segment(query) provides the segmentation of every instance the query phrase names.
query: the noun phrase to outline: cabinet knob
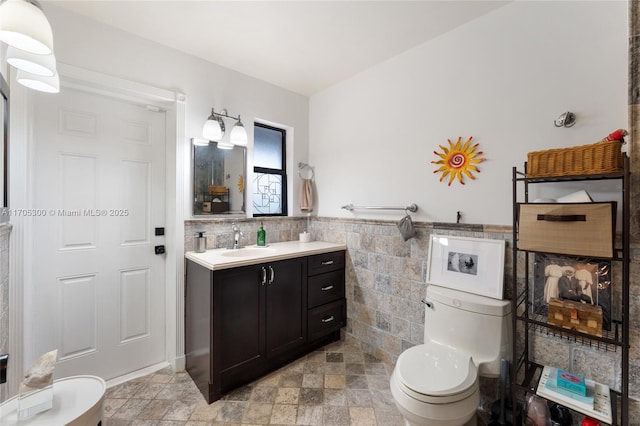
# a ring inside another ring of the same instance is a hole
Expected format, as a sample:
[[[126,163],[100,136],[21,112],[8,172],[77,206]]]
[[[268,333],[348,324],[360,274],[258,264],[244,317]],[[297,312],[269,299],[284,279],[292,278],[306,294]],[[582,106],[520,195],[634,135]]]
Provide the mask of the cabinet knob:
[[[266,284],[267,276],[267,272],[265,267],[264,266],[260,269],[262,269],[262,276],[261,285],[265,285]]]
[[[328,316],[330,317],[323,318],[320,320],[324,323],[327,323],[332,321],[334,320],[334,316]]]
[[[328,291],[334,288],[334,286],[332,285],[328,285],[328,286],[323,287],[322,286],[321,291]]]
[[[335,262],[333,260],[329,260],[327,261],[323,261],[322,260],[321,265],[326,266],[331,265]]]

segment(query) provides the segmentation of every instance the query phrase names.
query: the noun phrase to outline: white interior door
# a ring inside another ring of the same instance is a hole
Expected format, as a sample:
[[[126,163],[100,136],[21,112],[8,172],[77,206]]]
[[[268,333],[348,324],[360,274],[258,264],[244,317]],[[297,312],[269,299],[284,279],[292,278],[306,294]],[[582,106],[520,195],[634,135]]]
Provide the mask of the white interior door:
[[[164,237],[155,236],[154,228],[165,226],[165,113],[148,110],[142,105],[65,87],[58,95],[36,94],[34,122],[34,174],[32,183],[34,198],[33,240],[34,278],[29,294],[32,299],[26,305],[25,325],[28,330],[27,357],[36,358],[42,353],[58,348],[58,361],[55,371],[55,378],[79,374],[95,374],[107,380],[165,361],[165,290],[164,255],[155,255],[154,245],[164,244]]]

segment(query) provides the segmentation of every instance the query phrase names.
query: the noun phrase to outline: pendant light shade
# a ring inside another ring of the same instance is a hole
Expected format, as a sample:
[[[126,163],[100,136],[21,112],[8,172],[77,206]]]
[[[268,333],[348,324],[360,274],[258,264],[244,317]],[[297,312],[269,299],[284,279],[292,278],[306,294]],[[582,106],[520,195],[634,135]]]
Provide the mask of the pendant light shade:
[[[224,123],[222,119],[219,115],[215,114],[212,108],[211,114],[208,118],[203,128],[203,132],[202,136],[208,140],[217,142],[221,140],[223,136],[225,131],[225,127]]]
[[[21,85],[39,91],[49,93],[59,93],[60,87],[59,75],[57,73],[52,76],[41,76],[33,74],[20,70],[18,70],[16,74],[16,79]]]
[[[247,134],[245,129],[241,121],[240,116],[238,116],[238,121],[232,129],[230,137],[230,142],[234,145],[243,146],[247,146]]]
[[[50,55],[53,51],[53,36],[51,27],[46,17],[39,4],[34,0],[6,0],[0,6],[0,40],[14,47],[31,53],[43,55]]]
[[[56,62],[54,54],[44,55],[35,54],[10,46],[7,49],[6,57],[9,64],[18,69],[37,75],[51,77],[56,73]]]

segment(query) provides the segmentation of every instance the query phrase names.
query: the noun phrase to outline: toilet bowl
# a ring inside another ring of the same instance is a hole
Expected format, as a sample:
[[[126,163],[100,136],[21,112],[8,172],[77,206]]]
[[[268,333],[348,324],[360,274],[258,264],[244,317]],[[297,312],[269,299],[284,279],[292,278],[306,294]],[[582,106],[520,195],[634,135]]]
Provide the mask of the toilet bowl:
[[[400,354],[390,380],[390,388],[395,403],[407,424],[431,426],[473,426],[477,425],[476,412],[480,401],[479,376],[495,377],[499,376],[499,363],[501,358],[507,358],[510,351],[511,324],[510,317],[510,302],[436,286],[430,284],[427,289],[427,307],[425,313],[425,330],[424,343],[410,348]]]
[[[412,347],[401,354],[391,377],[390,384],[392,395],[403,416],[411,424],[437,426],[463,425],[473,419],[480,399],[477,369],[469,355],[455,349],[433,342]]]

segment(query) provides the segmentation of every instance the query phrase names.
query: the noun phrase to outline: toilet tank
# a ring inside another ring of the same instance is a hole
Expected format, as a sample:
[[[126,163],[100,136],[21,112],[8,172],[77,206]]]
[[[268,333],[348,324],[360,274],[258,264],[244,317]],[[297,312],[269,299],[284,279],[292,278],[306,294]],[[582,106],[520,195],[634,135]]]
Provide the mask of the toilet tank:
[[[510,317],[511,303],[507,300],[500,300],[433,285],[428,285],[427,290],[427,301],[431,302],[431,306],[426,306],[424,336],[425,342],[434,341],[464,351],[469,354],[479,369],[479,375],[487,377],[498,377],[500,370],[500,359],[511,359],[512,322]]]

